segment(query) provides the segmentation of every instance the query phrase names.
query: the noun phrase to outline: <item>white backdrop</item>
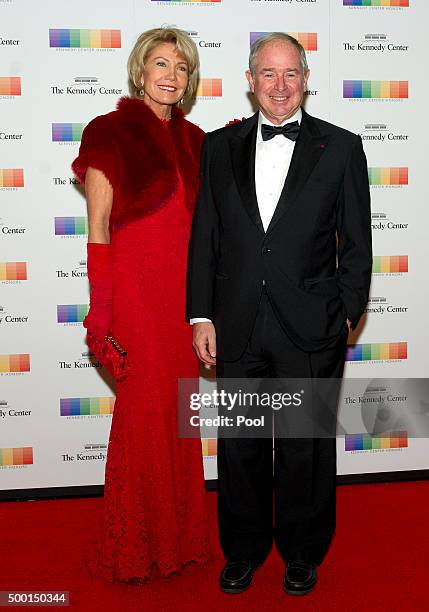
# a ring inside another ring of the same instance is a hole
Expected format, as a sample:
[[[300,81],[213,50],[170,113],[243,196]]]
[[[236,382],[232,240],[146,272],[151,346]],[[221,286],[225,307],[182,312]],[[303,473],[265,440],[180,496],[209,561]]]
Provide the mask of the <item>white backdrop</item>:
[[[280,30],[296,34],[307,48],[311,74],[306,104],[307,111],[362,135],[371,171],[374,251],[374,271],[369,312],[352,338],[345,376],[362,378],[362,391],[371,378],[424,377],[426,373],[428,286],[425,273],[428,260],[426,232],[429,215],[426,205],[425,181],[427,174],[424,106],[428,96],[427,80],[422,73],[429,8],[426,0],[220,0],[216,1],[96,0],[43,0],[0,0],[0,490],[102,484],[114,395],[99,367],[92,367],[84,341],[82,321],[88,301],[86,270],[86,207],[83,195],[73,179],[69,164],[77,154],[82,127],[94,116],[113,110],[119,96],[127,94],[126,61],[138,33],[161,24],[178,26],[191,33],[200,50],[202,85],[189,118],[207,131],[252,113],[245,74],[251,34]],[[338,439],[340,474],[429,468],[428,439],[414,440],[404,431],[390,438]],[[215,441],[203,441],[206,478],[215,478]],[[380,392],[388,393],[388,382]]]

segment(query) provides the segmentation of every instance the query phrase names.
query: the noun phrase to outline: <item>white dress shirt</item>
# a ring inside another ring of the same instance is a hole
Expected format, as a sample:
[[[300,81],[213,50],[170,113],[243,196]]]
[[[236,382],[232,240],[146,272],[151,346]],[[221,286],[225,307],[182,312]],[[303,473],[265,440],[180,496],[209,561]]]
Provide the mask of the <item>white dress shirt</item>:
[[[257,201],[263,226],[266,232],[272,218],[281,194],[288,171],[295,146],[295,142],[280,134],[269,140],[263,142],[261,130],[262,123],[270,125],[274,125],[259,111],[255,161],[255,184]],[[299,108],[294,115],[280,124],[281,126],[296,121],[300,124],[302,119],[302,112]],[[191,318],[190,324],[202,322],[212,322],[207,318]]]
[[[289,168],[295,145],[295,142],[280,134],[269,140],[263,142],[261,130],[262,123],[272,126],[274,125],[259,111],[258,128],[256,144],[255,169],[255,184],[257,200],[262,223],[266,232],[272,218],[281,194]],[[296,121],[301,123],[302,115],[301,108],[291,117],[279,125],[282,125]]]

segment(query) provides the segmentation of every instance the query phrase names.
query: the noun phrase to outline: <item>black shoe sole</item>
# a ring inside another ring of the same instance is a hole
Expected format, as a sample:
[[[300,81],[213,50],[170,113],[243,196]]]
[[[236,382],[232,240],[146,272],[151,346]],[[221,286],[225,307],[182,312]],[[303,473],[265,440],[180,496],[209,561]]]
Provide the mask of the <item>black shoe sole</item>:
[[[315,582],[304,590],[298,590],[300,591],[294,590],[292,590],[288,589],[284,584],[284,589],[287,594],[292,595],[300,596],[301,595],[305,595],[313,591],[317,583],[317,581],[315,581]]]
[[[244,587],[236,588],[230,587],[232,588],[224,587],[220,586],[220,590],[225,593],[230,594],[239,594],[244,592],[248,590],[252,585],[252,583],[250,583],[250,584]]]

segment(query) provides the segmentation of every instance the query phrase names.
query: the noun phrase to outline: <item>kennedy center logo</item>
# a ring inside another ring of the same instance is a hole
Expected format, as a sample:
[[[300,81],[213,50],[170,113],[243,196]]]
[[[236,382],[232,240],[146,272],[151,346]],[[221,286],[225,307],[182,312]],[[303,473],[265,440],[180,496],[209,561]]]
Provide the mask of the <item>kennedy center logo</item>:
[[[377,231],[388,231],[392,230],[395,231],[401,231],[409,229],[409,222],[401,222],[392,220],[386,213],[382,212],[373,212],[371,215],[371,224],[372,230]]]
[[[83,278],[87,278],[87,263],[84,259],[78,261],[77,265],[75,264],[74,266],[67,269],[61,268],[55,270],[56,279],[62,279],[60,280],[77,278],[79,279]],[[83,234],[59,234],[64,238],[78,238],[83,236]]]
[[[15,238],[23,236],[27,230],[27,228],[22,226],[18,226],[17,224],[11,224],[6,221],[0,217],[0,230],[1,234],[5,237]]]
[[[33,447],[18,447],[16,448],[0,448],[0,467],[24,466],[33,464]]]
[[[21,77],[13,76],[15,77],[0,77],[0,98],[11,98],[21,96]]]
[[[115,399],[114,397],[89,397],[85,398],[60,398],[60,415],[65,417],[78,416],[107,415],[113,414]]]
[[[218,49],[222,46],[222,42],[213,40],[207,40],[205,36],[204,37],[197,31],[193,29],[186,29],[185,31],[194,41],[197,46],[201,48],[210,50],[213,49]]]
[[[52,137],[52,142],[61,143],[59,144],[70,143],[77,143],[81,141],[83,129],[84,129],[85,125],[84,123],[52,123],[51,131]]]
[[[64,236],[83,236],[88,234],[88,228],[87,217],[55,217],[55,235]]]
[[[384,296],[371,296],[368,301],[368,305],[365,309],[365,313],[372,315],[380,315],[382,316],[386,314],[403,315],[408,313],[409,307],[408,305],[398,304],[389,300]]]
[[[365,123],[363,129],[360,134],[362,141],[376,143],[402,143],[409,140],[409,134],[402,132],[394,131],[388,127],[388,123]]]
[[[408,52],[410,45],[397,42],[393,42],[388,38],[386,34],[376,34],[368,33],[358,41],[346,41],[342,43],[344,52],[367,53],[377,53],[384,54],[385,52],[400,53]]]
[[[404,187],[408,186],[409,175],[408,174],[408,167],[387,167],[383,168],[379,167],[370,167],[368,170],[369,186],[382,187]]]
[[[122,88],[107,86],[100,83],[99,77],[94,76],[77,76],[72,81],[62,82],[58,82],[54,85],[49,86],[51,94],[56,96],[61,95],[82,96],[111,95],[118,96],[122,94]]]
[[[197,92],[197,97],[206,98],[221,98],[223,93],[222,88],[222,78],[214,78],[210,79],[204,78],[199,81]]]
[[[217,439],[213,438],[205,438],[201,440],[202,446],[202,451],[203,457],[216,457],[217,453]]]
[[[408,273],[408,255],[398,255],[396,256],[373,256],[373,263],[372,270],[373,274],[393,274],[398,275]]]
[[[11,310],[0,304],[0,325],[15,325],[24,324],[28,323],[29,318],[28,314],[24,315],[20,313],[18,314],[15,310]]]
[[[32,417],[32,409],[24,409],[16,408],[7,401],[5,400],[0,400],[0,420],[7,419],[21,419],[27,417]]]
[[[82,323],[84,319],[87,314],[89,309],[88,304],[69,304],[65,305],[57,305],[57,322],[62,324],[73,323]]]
[[[13,282],[26,281],[28,277],[27,276],[27,262],[0,262],[0,281],[7,282]]]
[[[367,80],[343,80],[343,99],[370,99],[374,100],[378,99],[387,100],[402,100],[408,98],[408,81]]]
[[[360,8],[361,7],[365,8],[369,7],[376,8],[397,8],[395,9],[408,8],[409,6],[409,0],[343,0],[343,6],[348,7]]]
[[[0,356],[0,374],[18,374],[28,372],[30,372],[30,354],[4,354]]]
[[[385,361],[393,361],[406,360],[408,356],[407,342],[392,342],[388,343],[381,343],[361,344],[349,345],[347,349],[346,361],[351,362]]]
[[[397,432],[390,432],[383,434],[374,435],[368,434],[353,434],[345,436],[345,450],[350,452],[357,451],[383,450],[403,448],[408,447],[408,436],[406,431],[399,431]]]
[[[49,29],[49,44],[50,48],[61,49],[100,50],[117,49],[121,48],[121,31],[116,29]]]
[[[21,168],[0,168],[0,189],[15,190],[18,188],[24,187],[24,170]]]

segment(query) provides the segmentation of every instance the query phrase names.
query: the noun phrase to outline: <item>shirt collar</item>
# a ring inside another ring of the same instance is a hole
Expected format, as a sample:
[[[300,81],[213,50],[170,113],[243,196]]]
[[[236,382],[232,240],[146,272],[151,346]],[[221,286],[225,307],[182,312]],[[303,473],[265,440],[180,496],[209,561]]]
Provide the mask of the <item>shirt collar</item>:
[[[266,118],[261,111],[259,111],[258,122],[257,142],[263,142],[261,132],[261,125],[264,124],[276,126]],[[301,125],[302,117],[302,111],[300,107],[294,115],[282,122],[280,126],[297,121]]]

